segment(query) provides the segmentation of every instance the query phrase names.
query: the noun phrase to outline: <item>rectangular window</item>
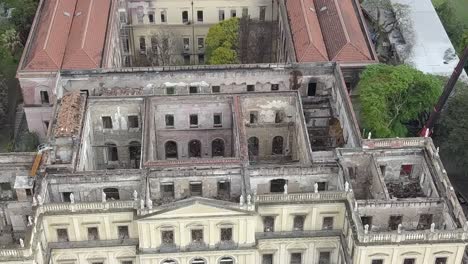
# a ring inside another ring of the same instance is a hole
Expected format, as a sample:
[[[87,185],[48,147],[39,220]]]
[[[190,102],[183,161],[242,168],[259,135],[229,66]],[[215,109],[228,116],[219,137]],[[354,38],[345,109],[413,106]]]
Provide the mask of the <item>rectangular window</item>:
[[[197,13],[197,21],[199,22],[203,22],[203,12],[202,10],[198,10]]]
[[[189,65],[190,63],[190,55],[185,55],[183,56],[184,64],[185,65]]]
[[[221,234],[220,232],[221,241],[232,241],[232,228],[221,228]]]
[[[119,12],[119,17],[120,21],[122,24],[126,24],[127,22],[127,16],[126,12]]]
[[[154,12],[150,11],[149,13],[148,11],[148,17],[149,23],[154,23],[155,22],[154,17]]]
[[[330,263],[331,257],[331,253],[329,252],[320,252],[319,255],[319,262],[317,263],[322,264],[330,264],[331,262]]]
[[[182,22],[184,23],[188,23],[188,11],[182,11]]]
[[[49,101],[49,96],[47,91],[40,91],[41,101],[42,104],[47,104],[51,103]]]
[[[130,115],[132,116],[128,116],[128,127],[131,128],[138,128],[139,126],[139,121],[138,116],[134,115]]]
[[[161,241],[163,245],[173,245],[174,243],[174,234],[173,230],[163,230],[165,231],[161,231]]]
[[[118,226],[118,235],[119,239],[128,239],[129,237],[129,231],[128,226]]]
[[[315,82],[309,82],[308,86],[308,90],[307,95],[310,96],[315,96],[316,94],[317,87],[317,83]]]
[[[372,260],[371,264],[383,264],[383,260],[381,259],[376,259]]]
[[[390,216],[388,226],[390,230],[396,230],[398,229],[398,225],[402,223],[402,216],[400,215],[392,215],[394,216]]]
[[[262,264],[273,264],[273,254],[263,254],[262,257]]]
[[[419,219],[417,227],[418,230],[422,230],[429,229],[430,227],[433,222],[433,215],[431,214],[421,214],[419,217]]]
[[[194,114],[190,115],[190,126],[191,128],[195,128],[198,127],[198,115]]]
[[[131,261],[125,260],[127,261],[122,261],[121,264],[133,264],[133,261],[129,260]]]
[[[190,195],[193,196],[202,196],[202,183],[200,182],[191,182],[190,185]]]
[[[166,11],[164,10],[163,9],[160,13],[161,23],[165,23],[167,22],[166,17],[167,17],[166,15]]]
[[[415,264],[416,260],[413,258],[405,258],[403,262],[403,264]]]
[[[318,191],[326,191],[327,189],[327,182],[317,182],[318,187]]]
[[[198,57],[198,63],[200,64],[204,64],[205,62],[205,58],[204,54],[199,54]]]
[[[250,113],[249,122],[250,124],[254,124],[257,123],[258,116],[258,112],[254,111],[253,111],[251,112]]]
[[[99,236],[98,229],[97,227],[90,227],[87,229],[88,239],[89,240],[99,240]]]
[[[447,257],[438,257],[437,259],[436,257],[435,264],[447,264]]]
[[[186,37],[184,37],[183,40],[184,51],[189,51],[190,47],[190,39]]]
[[[237,13],[235,9],[232,9],[231,12],[231,17],[236,17],[237,15]]]
[[[190,86],[189,88],[189,92],[190,94],[194,94],[198,93],[198,87],[196,86]]]
[[[305,216],[303,215],[296,215],[294,218],[293,226],[293,230],[296,231],[302,231],[304,230],[304,226]]]
[[[220,93],[220,86],[212,86],[212,93]]]
[[[123,39],[122,44],[124,53],[128,53],[129,51],[129,41],[128,37],[124,37],[124,41]]]
[[[203,49],[204,47],[204,38],[202,37],[198,37],[197,41],[198,43],[198,49]]]
[[[139,45],[140,49],[140,53],[146,53],[146,41],[145,37],[140,37],[139,39],[140,47]]]
[[[278,91],[279,89],[279,84],[271,84],[271,91]]]
[[[219,181],[217,187],[217,192],[218,198],[223,199],[229,199],[230,197],[230,183],[229,181],[221,180],[223,181]]]
[[[165,117],[165,122],[166,128],[173,128],[174,126],[174,115],[170,114],[166,114]]]
[[[156,36],[152,36],[151,39],[151,49],[153,54],[156,55],[158,52],[158,40]]]
[[[259,20],[261,21],[265,21],[266,13],[266,8],[265,6],[261,6],[260,9],[259,16]]]
[[[174,95],[175,93],[175,88],[173,87],[167,87],[166,90],[166,94],[169,95]]]
[[[224,10],[221,10],[220,8],[219,13],[219,21],[224,21],[225,19],[225,14]]]
[[[203,242],[203,229],[192,229],[191,232],[191,236],[192,242]]]
[[[291,253],[291,255],[290,264],[302,264],[302,253]]]
[[[247,85],[247,91],[250,92],[254,92],[255,90],[255,85]]]
[[[26,194],[28,197],[31,196],[32,196],[32,189],[28,189],[30,188],[26,189],[25,188]]]
[[[213,126],[216,127],[222,127],[222,114],[218,113],[215,113],[213,116]]]
[[[274,217],[272,216],[265,216],[264,218],[263,216],[264,232],[274,232]]]
[[[362,215],[361,220],[363,226],[368,225],[369,225],[369,228],[371,228],[372,224],[372,217],[370,216],[363,216]]]
[[[248,9],[249,8],[245,7],[243,8],[242,9],[242,17],[245,18],[248,16]]]
[[[11,184],[8,182],[2,182],[4,183],[0,183],[0,190],[3,191],[7,191],[11,190]]]
[[[64,229],[59,229],[55,230],[57,231],[57,241],[60,242],[68,242],[69,240],[68,233],[67,229],[63,228]]]
[[[103,128],[106,129],[112,129],[113,127],[112,120],[110,116],[103,116],[102,119]]]
[[[70,195],[73,193],[71,192],[62,192],[62,198],[63,202],[71,202]]]
[[[50,122],[49,124],[49,121],[44,121],[44,125],[46,129],[47,130],[48,130]]]
[[[174,184],[172,183],[162,183],[161,186],[162,197],[165,198],[174,198]]]
[[[323,220],[322,226],[322,230],[331,230],[333,229],[333,225],[334,219],[333,217],[324,217]]]

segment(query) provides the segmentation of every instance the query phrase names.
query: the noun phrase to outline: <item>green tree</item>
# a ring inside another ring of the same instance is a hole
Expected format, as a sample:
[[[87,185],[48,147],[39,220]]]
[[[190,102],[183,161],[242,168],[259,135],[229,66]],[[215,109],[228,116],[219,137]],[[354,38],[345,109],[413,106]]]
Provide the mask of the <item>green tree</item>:
[[[25,45],[30,29],[32,25],[38,4],[39,0],[2,0],[7,8],[12,8],[11,17],[8,21],[15,26],[16,31],[17,31],[22,44]]]
[[[205,41],[206,43],[205,53],[209,64],[229,64],[237,62],[237,53],[239,38],[239,18],[231,18],[213,26],[210,28]]]
[[[442,113],[439,121],[436,127],[434,135],[435,142],[439,145],[442,153],[441,157],[460,168],[466,168],[468,165],[468,139],[467,135],[468,127],[468,115],[466,114],[468,111],[468,87],[458,87],[457,92],[448,102],[447,106]]]
[[[436,10],[441,21],[455,49],[459,51],[462,44],[462,39],[464,31],[464,24],[459,20],[455,14],[453,9],[449,1],[445,1],[436,7]]]
[[[20,52],[23,46],[20,39],[18,34],[15,29],[9,29],[0,35],[0,42],[4,48],[8,50],[13,57]]]
[[[442,82],[435,76],[428,75],[406,65],[393,66],[381,64],[368,66],[362,74],[357,87],[360,95],[361,111],[362,122],[366,131],[372,131],[373,135],[380,138],[389,137],[403,137],[408,136],[408,130],[405,124],[418,118],[422,113],[431,109],[441,93]]]

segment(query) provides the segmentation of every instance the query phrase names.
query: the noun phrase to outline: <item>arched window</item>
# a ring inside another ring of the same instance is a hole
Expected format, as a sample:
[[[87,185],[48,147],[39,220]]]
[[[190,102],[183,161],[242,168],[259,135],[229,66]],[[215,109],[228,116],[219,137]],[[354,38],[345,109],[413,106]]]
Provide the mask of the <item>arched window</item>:
[[[224,157],[224,149],[225,151],[224,145],[224,141],[221,139],[216,139],[212,141],[212,155],[213,157],[218,156]]]
[[[118,200],[120,199],[119,192],[117,188],[107,188],[103,189],[103,191],[106,195],[106,199],[109,200]]]
[[[162,262],[160,263],[163,264],[177,264],[177,262],[175,260],[171,259],[167,259]]]
[[[195,157],[201,157],[201,142],[198,140],[191,140],[188,145],[189,152],[189,156],[190,158]]]
[[[273,138],[272,145],[272,154],[277,154],[275,155],[282,154],[283,154],[283,137],[279,136],[277,136]]]
[[[131,141],[133,142],[130,142],[129,146],[130,164],[131,168],[139,168],[141,156],[141,146],[140,142],[136,141]]]
[[[258,156],[259,152],[259,141],[257,137],[250,137],[248,140],[248,150],[249,158],[256,157],[254,156]]]
[[[105,144],[107,151],[107,161],[117,161],[118,159],[118,150],[116,144],[111,143],[107,143]]]
[[[274,179],[276,180],[271,180],[270,185],[270,192],[275,193],[280,193],[284,192],[284,187],[286,183],[286,180],[282,179]]]
[[[168,159],[177,159],[178,157],[177,143],[173,141],[167,141],[165,144],[165,158]]]
[[[224,257],[220,259],[219,264],[234,264],[234,259],[231,257]]]
[[[192,264],[206,264],[206,261],[202,258],[195,258],[189,263]]]

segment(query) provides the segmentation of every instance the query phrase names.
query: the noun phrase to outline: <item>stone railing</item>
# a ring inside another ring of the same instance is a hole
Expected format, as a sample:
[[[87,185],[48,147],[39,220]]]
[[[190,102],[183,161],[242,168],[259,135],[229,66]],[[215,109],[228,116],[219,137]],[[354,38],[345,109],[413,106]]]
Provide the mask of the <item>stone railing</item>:
[[[284,238],[288,238],[311,237],[338,237],[342,234],[342,230],[305,230],[303,231],[290,231],[268,232],[256,232],[255,235],[256,239],[265,239]]]
[[[443,199],[439,198],[427,198],[427,199],[420,201],[403,201],[381,200],[358,200],[357,203],[358,208],[356,209],[365,208],[379,208],[386,207],[384,208],[401,207],[435,207],[443,205]]]
[[[326,201],[347,200],[347,193],[343,192],[322,191],[324,192],[310,193],[297,193],[285,194],[281,193],[275,194],[261,194],[257,195],[255,199],[256,203],[278,203],[297,202],[320,201]]]
[[[32,250],[29,248],[10,248],[6,249],[0,249],[0,261],[2,260],[13,259],[24,258],[28,258],[32,256]]]
[[[427,142],[427,139],[423,138],[390,138],[388,139],[370,139],[372,140],[364,139],[362,141],[362,147],[365,149],[392,148],[416,147],[425,147]]]
[[[462,241],[468,239],[468,232],[466,232],[461,229],[457,230],[435,230],[434,232],[428,231],[403,231],[399,234],[397,231],[391,232],[370,232],[367,234],[359,234],[359,241],[366,243],[391,243],[409,241],[413,242],[424,241]]]
[[[58,242],[52,242],[48,243],[50,248],[53,249],[60,249],[79,248],[102,247],[125,246],[135,246],[139,244],[139,240],[137,239],[116,239],[112,240],[104,240],[80,241]]]
[[[323,177],[323,173],[328,173],[332,174],[331,169],[326,167],[311,167],[289,166],[284,166],[282,167],[269,167],[253,168],[249,168],[248,171],[250,177],[262,176],[277,177],[299,176],[306,175],[308,176],[313,175],[317,175]],[[332,173],[335,174],[337,173]]]
[[[98,210],[121,209],[130,209],[135,208],[136,202],[132,200],[128,201],[121,201],[116,201],[99,202],[67,203],[50,203],[42,205],[38,209],[43,213],[52,212],[69,211],[73,212],[77,211],[94,210]]]

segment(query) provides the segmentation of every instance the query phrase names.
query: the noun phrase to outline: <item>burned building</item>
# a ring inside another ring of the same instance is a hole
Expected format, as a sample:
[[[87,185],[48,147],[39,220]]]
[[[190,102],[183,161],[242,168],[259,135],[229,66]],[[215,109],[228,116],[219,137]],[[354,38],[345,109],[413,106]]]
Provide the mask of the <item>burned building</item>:
[[[356,121],[341,68],[335,63],[180,67],[135,69],[62,71],[56,88],[58,99],[48,131],[47,144],[42,146],[40,164],[32,177],[25,173],[17,173],[4,181],[12,183],[15,176],[16,198],[28,199],[27,209],[19,213],[9,207],[5,212],[14,227],[0,251],[1,263],[136,263],[189,264],[216,263],[370,263],[461,263],[467,242],[468,225],[433,143],[430,138],[380,139],[362,139]],[[14,199],[15,194],[2,184],[2,193]]]

